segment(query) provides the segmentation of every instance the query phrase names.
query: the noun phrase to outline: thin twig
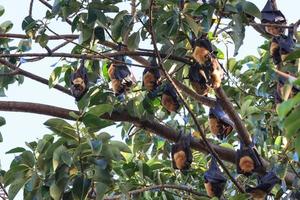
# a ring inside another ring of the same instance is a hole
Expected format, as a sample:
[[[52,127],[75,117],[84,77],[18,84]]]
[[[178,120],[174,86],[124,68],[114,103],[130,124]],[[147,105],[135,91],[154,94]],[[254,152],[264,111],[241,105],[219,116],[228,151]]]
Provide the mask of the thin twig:
[[[147,191],[168,189],[172,189],[177,190],[184,191],[197,196],[202,197],[207,197],[207,195],[196,191],[194,190],[190,187],[183,185],[176,185],[166,184],[162,184],[160,185],[156,185],[150,186],[143,188],[135,190],[130,191],[127,193],[131,196],[139,194]],[[122,195],[114,195],[116,196],[106,197],[105,196],[104,200],[114,200],[121,199],[122,197]]]
[[[29,16],[32,17],[33,4],[34,0],[32,0],[30,1],[29,12]]]
[[[21,69],[19,69],[19,73],[19,74],[29,78],[36,81],[44,84],[49,85],[49,81],[48,80],[31,73]],[[0,63],[7,66],[8,67],[13,70],[14,70],[18,69],[18,67],[11,63],[3,59],[0,59]],[[54,85],[53,87],[58,90],[69,95],[71,95],[71,91],[66,88],[60,85]]]
[[[173,80],[164,68],[162,64],[162,59],[159,52],[156,41],[156,36],[153,31],[152,20],[152,14],[153,4],[154,0],[150,0],[149,24],[149,28],[148,32],[150,33],[154,49],[157,56],[158,62],[159,65],[164,74],[167,78],[170,83],[174,86],[175,90],[178,95],[180,99],[191,116],[200,134],[205,145],[212,156],[216,158],[217,161],[233,183],[241,193],[245,193],[244,189],[240,186],[238,182],[234,179],[218,155],[211,146],[209,142],[207,140],[205,134],[202,129],[198,122],[196,117],[192,111],[189,106],[185,101],[184,97],[182,95],[179,91],[179,89],[176,85]]]

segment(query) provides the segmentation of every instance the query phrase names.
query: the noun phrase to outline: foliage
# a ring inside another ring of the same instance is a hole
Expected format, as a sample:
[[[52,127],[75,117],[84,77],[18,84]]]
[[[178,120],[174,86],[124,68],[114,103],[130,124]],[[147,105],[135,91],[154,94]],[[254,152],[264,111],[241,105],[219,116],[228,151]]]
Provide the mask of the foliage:
[[[127,96],[124,102],[120,102],[110,90],[107,72],[108,59],[87,60],[86,65],[91,86],[89,91],[78,103],[78,108],[82,113],[81,117],[74,113],[69,114],[77,121],[73,125],[63,119],[51,118],[44,123],[53,133],[44,135],[40,140],[26,143],[27,148],[17,147],[6,152],[17,154],[6,174],[1,173],[5,186],[9,186],[9,199],[13,199],[22,187],[24,199],[90,199],[96,193],[97,199],[121,193],[128,198],[128,191],[151,185],[168,184],[187,185],[201,192],[205,192],[203,174],[206,168],[208,157],[204,154],[194,151],[194,161],[188,174],[182,174],[171,167],[170,155],[170,142],[139,127],[134,128],[132,124],[127,122],[117,123],[122,130],[122,142],[111,140],[112,133],[105,133],[102,129],[116,124],[110,120],[99,119],[100,115],[109,115],[114,111],[126,111],[131,116],[141,119],[158,120],[177,130],[183,130],[188,133],[195,131],[194,123],[185,109],[181,108],[178,114],[170,114],[160,106],[160,98],[150,99],[139,82]],[[268,50],[269,43],[265,42],[259,49],[259,57],[250,55],[240,60],[229,58],[226,63],[228,74],[223,81],[222,86],[254,139],[260,155],[269,160],[282,179],[291,166],[299,166],[300,142],[300,111],[300,98],[299,94],[275,108],[274,97],[275,85],[277,77]],[[0,54],[24,53],[30,51],[33,44],[46,49],[51,42],[49,38],[53,33],[47,24],[55,24],[57,19],[64,21],[71,32],[80,34],[78,44],[72,49],[71,53],[81,54],[102,52],[111,49],[100,44],[105,41],[125,43],[130,51],[136,51],[151,38],[149,32],[149,0],[137,1],[136,13],[128,13],[129,2],[118,0],[96,0],[88,1],[66,0],[56,0],[52,2],[52,9],[47,11],[44,19],[36,19],[32,16],[27,16],[22,23],[22,28],[29,39],[21,39],[16,47],[11,44],[12,39],[0,38]],[[190,1],[181,10],[177,0],[156,0],[153,12],[153,28],[161,53],[181,57],[191,56],[190,36],[206,33],[216,46],[221,42],[226,44],[235,43],[235,56],[243,43],[245,35],[245,28],[253,18],[260,19],[259,9],[250,1],[240,0],[223,1],[218,0],[213,4],[202,4]],[[70,88],[70,75],[78,65],[78,60],[66,59],[56,64],[49,78],[49,87],[60,84]],[[231,148],[236,148],[237,134],[232,134],[226,139],[220,142],[208,131],[207,114],[203,106],[188,97],[186,100],[207,132],[207,137],[216,144]],[[203,199],[183,191],[156,190],[137,194],[133,199],[179,199],[184,196],[190,199]],[[167,59],[163,66],[168,70],[176,71],[175,78],[188,85],[187,77],[189,66],[176,60]],[[13,76],[0,76],[0,95],[4,96],[8,86],[16,82],[22,85],[24,77],[18,74]],[[227,184],[224,196],[229,199],[247,199],[250,197],[238,193],[232,184]],[[222,10],[224,18],[219,28],[227,30],[214,37],[213,33],[217,22],[216,18]],[[0,33],[9,33],[13,23],[9,21],[0,23]],[[277,186],[272,193],[279,197],[285,192],[285,188]],[[19,64],[28,60],[12,57],[8,60],[14,64]],[[238,180],[244,184],[254,181],[255,177],[251,177],[245,181],[245,177],[238,176]],[[300,57],[299,48],[286,59],[296,59]],[[14,71],[1,64],[0,73],[9,73]],[[235,166],[226,164],[231,173],[236,175]],[[226,54],[218,48],[218,58],[223,59]],[[300,86],[300,81],[298,80],[289,84]],[[5,119],[0,117],[0,125],[5,125]],[[0,6],[0,17],[5,9]],[[293,188],[297,190],[297,179]],[[298,174],[300,169],[296,167]]]

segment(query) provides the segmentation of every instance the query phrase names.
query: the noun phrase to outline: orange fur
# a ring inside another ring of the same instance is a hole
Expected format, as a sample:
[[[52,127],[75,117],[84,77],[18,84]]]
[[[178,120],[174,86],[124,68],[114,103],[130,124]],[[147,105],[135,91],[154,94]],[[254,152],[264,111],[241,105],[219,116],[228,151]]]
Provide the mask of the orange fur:
[[[263,191],[259,189],[257,189],[255,190],[250,193],[253,199],[254,200],[264,200],[266,196],[266,192]]]
[[[152,91],[154,88],[156,80],[155,76],[151,73],[149,72],[148,72],[144,75],[143,80],[143,82],[145,87],[147,90],[148,91]]]
[[[170,112],[175,112],[176,110],[176,104],[171,96],[167,95],[168,94],[163,94],[161,98],[161,102],[162,106]]]
[[[112,64],[111,64],[108,70],[108,74],[111,80],[114,79],[115,79],[115,74],[114,76],[115,72],[115,66]]]
[[[218,120],[215,118],[211,118],[210,116],[209,121],[209,127],[212,134],[217,135],[219,134],[220,130],[220,126]]]
[[[195,82],[191,82],[191,84],[194,90],[200,95],[207,95],[209,91],[209,88],[205,85],[200,85],[200,84]]]
[[[205,188],[208,196],[211,198],[215,196],[213,192],[211,183],[207,182],[208,183],[204,183]]]
[[[73,83],[76,87],[76,89],[80,91],[84,91],[86,87],[86,84],[85,84],[83,79],[80,77],[79,77],[75,79],[74,78]]]
[[[184,151],[183,150],[176,152],[174,155],[174,160],[177,168],[181,170],[182,169],[186,166],[185,165],[187,158],[186,160],[186,155]]]
[[[268,26],[266,26],[265,29],[266,32],[274,36],[277,36],[281,34],[282,33],[282,29],[278,27]]]
[[[277,51],[279,47],[279,45],[275,42],[271,42],[270,49],[270,54],[272,57],[275,53],[275,51]]]
[[[212,87],[215,89],[220,87],[221,86],[221,82],[223,77],[223,72],[219,63],[217,59],[216,58],[212,58],[211,60],[213,69],[213,71],[211,75],[211,78],[213,83]]]
[[[254,162],[251,157],[247,156],[245,156],[241,158],[239,162],[239,166],[241,170],[242,171],[246,173],[252,172],[254,169]]]
[[[112,84],[112,88],[114,93],[119,93],[121,90],[123,86],[122,87],[121,81],[116,79],[113,79],[111,80]]]
[[[206,49],[202,47],[198,47],[199,46],[195,47],[195,48],[192,55],[193,57],[198,63],[203,64],[204,64],[204,63],[207,59],[208,56],[210,52]]]

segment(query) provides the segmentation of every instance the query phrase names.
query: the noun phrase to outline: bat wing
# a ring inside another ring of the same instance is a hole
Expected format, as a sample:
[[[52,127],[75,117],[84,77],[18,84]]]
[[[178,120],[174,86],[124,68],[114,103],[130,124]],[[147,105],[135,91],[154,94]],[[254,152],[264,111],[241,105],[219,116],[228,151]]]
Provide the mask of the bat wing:
[[[259,180],[260,183],[255,187],[250,187],[249,185],[246,189],[246,192],[250,193],[254,191],[260,189],[258,190],[266,191],[264,192],[269,193],[275,185],[281,183],[281,179],[277,177],[275,173],[272,171],[271,171],[267,173],[262,177]]]

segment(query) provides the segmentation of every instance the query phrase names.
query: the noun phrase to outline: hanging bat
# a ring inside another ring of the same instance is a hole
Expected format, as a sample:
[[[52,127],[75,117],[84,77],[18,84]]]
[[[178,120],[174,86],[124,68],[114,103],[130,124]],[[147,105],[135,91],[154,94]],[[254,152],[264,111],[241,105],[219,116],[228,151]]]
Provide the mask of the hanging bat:
[[[278,79],[277,86],[275,93],[275,103],[278,104],[282,103],[284,101],[288,100],[288,99],[293,97],[298,93],[300,92],[300,89],[297,87],[290,85],[286,85],[286,84],[288,81],[288,79],[283,77],[279,77]]]
[[[176,92],[173,87],[169,84],[166,84],[161,98],[161,103],[162,105],[167,111],[172,112],[176,112],[179,108],[179,101],[178,101]]]
[[[237,173],[247,175],[245,176],[249,176],[254,172],[259,172],[264,170],[264,167],[260,157],[255,148],[253,143],[252,143],[247,147],[242,143],[244,142],[240,142],[240,149],[237,150]]]
[[[281,59],[283,62],[292,51],[293,53],[293,50],[295,46],[295,40],[293,38],[294,33],[294,29],[292,28],[290,28],[288,32],[288,35],[286,36],[283,35],[279,43]],[[295,64],[295,61],[290,62],[293,64]]]
[[[194,90],[200,95],[207,95],[210,89],[207,83],[208,83],[208,79],[206,75],[208,72],[206,74],[203,68],[199,63],[196,63],[192,65],[189,70],[189,74],[188,76],[191,84]]]
[[[81,62],[80,66],[76,71],[71,74],[71,87],[70,89],[72,94],[75,98],[76,101],[79,101],[84,95],[88,90],[88,80],[87,71],[84,65],[84,60],[81,60]]]
[[[108,70],[108,74],[112,82],[112,88],[116,96],[119,96],[123,94],[133,85],[133,81],[131,77],[131,73],[126,64],[116,62],[112,62],[114,63],[111,63]],[[125,60],[123,56],[120,56],[115,59],[125,63]]]
[[[279,179],[273,171],[269,171],[271,172],[267,172],[264,176],[258,178],[258,185],[255,187],[246,186],[246,192],[251,194],[252,198],[255,200],[264,200],[268,193],[270,193],[272,189],[276,184],[280,184],[281,183],[281,179]]]
[[[293,38],[294,33],[293,29],[289,29],[289,32],[287,36],[285,35],[281,35],[273,38],[270,47],[270,54],[273,59],[274,64],[277,65],[283,62],[290,53],[294,51],[293,50],[295,46],[295,41]],[[295,61],[292,61],[291,64],[295,64]]]
[[[180,133],[176,143],[172,145],[171,150],[172,164],[174,169],[178,169],[182,171],[185,170],[189,169],[192,162],[193,158],[192,152],[190,148],[191,134],[187,135],[184,135],[181,131]]]
[[[261,12],[261,21],[262,23],[277,24],[286,24],[286,19],[284,15],[283,15],[281,11],[276,9],[272,2],[272,0],[268,0],[265,6]],[[274,36],[277,36],[283,33],[284,31],[284,29],[280,27],[270,26],[265,26],[265,31],[270,34]]]
[[[232,131],[234,126],[234,124],[223,110],[220,104],[218,103],[219,99],[217,99],[217,103],[215,107],[209,109],[209,123],[210,131],[221,140],[222,140],[228,136]]]
[[[204,174],[204,179],[205,183],[204,184],[207,194],[210,198],[216,197],[220,198],[222,196],[226,183],[227,179],[224,176],[220,170],[216,161],[214,157],[211,160],[209,168]]]
[[[153,58],[151,62],[151,67],[146,67],[143,72],[143,85],[149,93],[150,92],[154,90],[158,87],[159,83],[160,74],[157,63],[155,58]]]
[[[212,56],[210,55],[214,53],[213,51],[213,48],[211,42],[207,39],[199,38],[193,42],[192,46],[194,47],[192,56],[199,64],[203,64]]]

